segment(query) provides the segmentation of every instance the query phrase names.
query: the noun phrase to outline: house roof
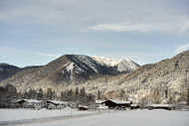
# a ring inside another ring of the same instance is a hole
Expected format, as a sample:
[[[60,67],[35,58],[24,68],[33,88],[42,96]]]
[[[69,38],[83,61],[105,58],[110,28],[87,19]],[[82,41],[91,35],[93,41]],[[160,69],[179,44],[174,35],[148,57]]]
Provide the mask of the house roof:
[[[47,100],[47,102],[49,102],[53,104],[67,104],[67,102],[63,101],[59,101],[51,100]]]
[[[111,101],[115,102],[113,103],[122,104],[131,104],[132,102],[131,101],[127,101],[117,100],[112,100],[111,98]]]
[[[95,102],[98,104],[102,104],[105,100],[96,100]]]
[[[30,99],[19,99],[14,101],[15,103],[22,102],[37,103],[38,103],[42,102],[40,100]]]
[[[171,107],[171,105],[169,104],[153,104],[148,106],[152,107]]]
[[[126,101],[113,99],[110,99],[106,100],[96,100],[97,105],[98,104],[101,104],[108,101],[118,104],[131,104],[133,102],[131,101]]]

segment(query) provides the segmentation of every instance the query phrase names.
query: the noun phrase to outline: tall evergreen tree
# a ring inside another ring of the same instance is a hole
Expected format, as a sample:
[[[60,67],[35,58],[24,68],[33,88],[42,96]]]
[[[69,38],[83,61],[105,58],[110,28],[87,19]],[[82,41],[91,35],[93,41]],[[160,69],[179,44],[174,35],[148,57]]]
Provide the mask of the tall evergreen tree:
[[[40,88],[37,94],[37,99],[42,99],[43,97],[43,90]]]

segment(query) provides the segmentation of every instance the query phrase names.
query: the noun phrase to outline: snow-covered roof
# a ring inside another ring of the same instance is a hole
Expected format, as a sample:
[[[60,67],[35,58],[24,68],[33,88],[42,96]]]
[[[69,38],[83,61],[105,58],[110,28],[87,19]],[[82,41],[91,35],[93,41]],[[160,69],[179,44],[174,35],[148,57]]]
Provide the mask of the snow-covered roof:
[[[148,106],[152,107],[171,107],[171,105],[169,104],[152,104]]]
[[[25,100],[28,102],[36,103],[40,103],[41,101],[41,100],[29,99]]]
[[[140,105],[137,104],[131,104],[132,107],[136,107]]]
[[[55,104],[67,104],[67,102],[63,101],[50,100],[47,100]]]
[[[104,102],[109,100],[115,103],[120,104],[131,104],[133,102],[129,101],[126,101],[113,99],[110,99],[106,100],[96,100],[97,105],[98,104],[102,104]]]
[[[14,102],[16,102],[25,101],[31,103],[40,103],[41,101],[42,100],[30,99],[19,99]]]
[[[96,100],[95,103],[100,104],[104,102],[106,100]]]
[[[112,100],[111,98],[111,101],[115,102],[113,103],[122,104],[131,104],[131,101],[127,101],[119,100]]]

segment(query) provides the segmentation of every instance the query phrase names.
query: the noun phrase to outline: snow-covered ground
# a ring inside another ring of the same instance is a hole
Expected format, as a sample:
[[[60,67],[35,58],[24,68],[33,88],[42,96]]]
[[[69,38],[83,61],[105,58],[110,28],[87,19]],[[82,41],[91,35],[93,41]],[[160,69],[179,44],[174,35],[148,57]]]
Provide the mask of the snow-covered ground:
[[[157,110],[139,110],[135,111],[115,112],[106,113],[98,115],[91,116],[80,118],[71,119],[60,121],[55,121],[47,124],[35,124],[35,126],[81,126],[189,126],[189,112],[187,111],[183,112],[179,111],[175,111]],[[27,126],[32,126],[31,124]]]
[[[51,110],[43,109],[39,110],[27,109],[0,109],[0,122],[3,121],[13,121],[17,120],[32,119],[36,119],[50,117],[63,116],[76,115],[92,113],[93,112],[87,111],[79,111],[74,109],[66,108],[65,109],[57,110]]]
[[[81,118],[72,118],[66,119],[52,120],[45,122],[40,122],[32,124],[33,123],[21,125],[24,126],[73,126],[189,126],[189,111],[176,111],[156,110],[139,110],[133,111],[120,111],[101,113],[90,116],[85,116]],[[22,116],[23,118],[22,114],[26,115],[27,117],[30,112],[26,110],[24,111],[19,110],[14,112],[8,111],[6,111],[11,113],[3,113],[9,121],[10,120],[9,116],[17,118],[16,116]],[[48,117],[51,116],[57,116],[65,113],[52,110],[54,111],[50,112],[41,110],[43,111],[36,112],[37,113],[42,113],[40,114],[34,114],[35,112],[31,112],[31,116],[44,117],[44,114],[53,114],[51,115],[47,115]],[[6,118],[0,115],[1,121],[3,117],[5,121],[5,119]],[[17,114],[19,113],[16,113],[20,111],[24,113]],[[80,114],[83,113],[82,111]],[[79,115],[77,112],[76,113]]]

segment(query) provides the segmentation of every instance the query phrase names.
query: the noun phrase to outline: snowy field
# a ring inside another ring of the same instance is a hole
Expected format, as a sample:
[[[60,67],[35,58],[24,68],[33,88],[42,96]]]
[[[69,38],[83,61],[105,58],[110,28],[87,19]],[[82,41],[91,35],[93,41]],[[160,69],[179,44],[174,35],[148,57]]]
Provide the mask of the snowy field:
[[[81,112],[75,111],[75,114],[78,114],[78,117],[74,118],[62,119],[55,120],[57,119],[50,120],[44,122],[40,122],[30,123],[28,124],[26,123],[18,126],[189,126],[189,111],[176,111],[156,110],[134,110],[132,111],[118,111],[101,113],[87,116],[82,116],[84,117],[79,118],[82,114],[84,115],[91,112]],[[23,119],[24,116],[33,118],[34,117],[36,118],[56,116],[65,115],[66,113],[62,111],[54,110],[51,111],[43,110],[38,111],[34,112],[35,111],[31,112],[32,110],[11,110],[5,112],[5,110],[1,110],[0,112],[0,116],[1,120],[11,120],[11,118],[15,120],[16,118],[19,119]],[[16,117],[19,116],[21,117]],[[10,125],[13,126],[15,125]]]
[[[0,121],[13,121],[18,120],[31,119],[35,119],[51,117],[64,116],[74,115],[78,115],[91,113],[93,112],[85,111],[79,111],[74,109],[66,108],[65,109],[57,110],[51,110],[43,109],[39,110],[27,109],[0,109]]]

